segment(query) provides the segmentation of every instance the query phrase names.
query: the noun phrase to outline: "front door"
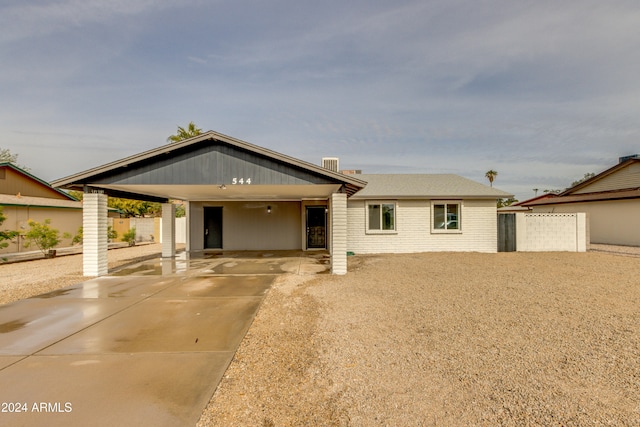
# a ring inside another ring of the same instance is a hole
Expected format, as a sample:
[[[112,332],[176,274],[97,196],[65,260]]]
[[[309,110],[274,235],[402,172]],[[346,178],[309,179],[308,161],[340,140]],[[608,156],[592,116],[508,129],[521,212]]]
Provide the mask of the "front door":
[[[306,206],[306,222],[307,244],[307,249],[326,249],[326,206]]]
[[[222,207],[204,207],[204,249],[222,249]]]

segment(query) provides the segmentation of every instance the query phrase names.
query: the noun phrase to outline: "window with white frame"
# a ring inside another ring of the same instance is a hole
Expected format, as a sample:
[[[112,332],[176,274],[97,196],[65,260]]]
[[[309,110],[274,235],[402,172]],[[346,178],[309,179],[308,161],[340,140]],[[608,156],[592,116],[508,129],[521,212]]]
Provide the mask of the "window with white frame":
[[[396,230],[396,206],[395,202],[367,202],[367,230],[375,232],[391,232]]]
[[[435,232],[460,232],[461,228],[461,209],[462,205],[461,202],[451,201],[442,202],[436,201],[438,202],[432,202],[432,230]]]

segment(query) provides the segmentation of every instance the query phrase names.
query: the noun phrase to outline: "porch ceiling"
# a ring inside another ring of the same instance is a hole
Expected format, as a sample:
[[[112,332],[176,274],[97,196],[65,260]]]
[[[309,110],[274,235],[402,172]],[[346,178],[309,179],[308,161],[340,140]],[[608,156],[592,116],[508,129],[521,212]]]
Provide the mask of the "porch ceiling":
[[[331,194],[339,191],[341,185],[331,184],[320,185],[316,184],[304,185],[228,185],[221,187],[217,185],[130,185],[102,184],[97,187],[106,189],[155,197],[191,201],[224,200],[282,200],[323,199],[329,198]]]

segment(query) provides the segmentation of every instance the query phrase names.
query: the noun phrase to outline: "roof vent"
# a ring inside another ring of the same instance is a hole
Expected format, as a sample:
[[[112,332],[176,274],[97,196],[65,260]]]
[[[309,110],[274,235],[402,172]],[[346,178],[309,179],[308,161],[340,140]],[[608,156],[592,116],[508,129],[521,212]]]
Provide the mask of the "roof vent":
[[[322,167],[330,170],[336,172],[338,172],[339,168],[339,158],[335,157],[323,157],[322,160]]]

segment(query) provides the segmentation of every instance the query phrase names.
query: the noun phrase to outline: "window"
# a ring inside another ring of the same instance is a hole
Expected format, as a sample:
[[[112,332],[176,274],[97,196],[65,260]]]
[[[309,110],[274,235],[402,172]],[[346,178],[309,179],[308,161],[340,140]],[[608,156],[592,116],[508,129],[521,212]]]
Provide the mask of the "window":
[[[367,203],[368,215],[368,231],[395,231],[395,203]]]
[[[432,202],[433,222],[432,226],[434,232],[460,231],[460,221],[461,203],[457,202]]]

